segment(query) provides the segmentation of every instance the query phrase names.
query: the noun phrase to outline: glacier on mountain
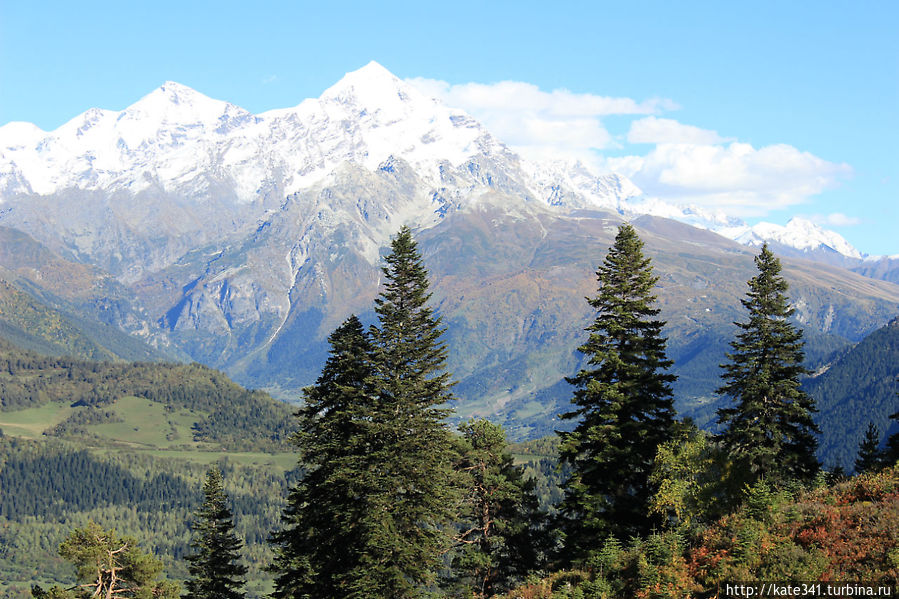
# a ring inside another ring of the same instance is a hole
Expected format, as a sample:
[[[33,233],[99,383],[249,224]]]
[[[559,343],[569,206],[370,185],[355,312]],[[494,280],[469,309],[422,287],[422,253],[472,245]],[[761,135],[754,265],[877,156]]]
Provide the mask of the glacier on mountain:
[[[859,259],[863,258],[862,254],[840,235],[832,231],[826,230],[808,219],[797,217],[793,217],[783,226],[767,222],[761,222],[751,227],[745,225],[721,228],[718,232],[745,245],[760,246],[766,242],[778,243],[801,251],[808,252],[819,250],[830,250],[847,257]]]
[[[416,172],[421,185],[416,206],[395,207],[394,216],[427,227],[448,209],[464,207],[494,187],[528,201],[562,209],[588,208],[614,211],[625,216],[652,214],[711,230],[749,246],[768,239],[803,251],[826,247],[854,259],[862,255],[839,235],[797,218],[784,227],[763,222],[752,227],[723,213],[676,205],[661,198],[648,198],[626,177],[614,173],[599,175],[577,161],[533,162],[517,155],[464,111],[446,106],[390,73],[375,61],[356,71],[350,72],[316,99],[307,99],[295,107],[273,110],[256,115],[228,102],[212,99],[186,86],[169,81],[121,112],[92,108],[49,133],[29,123],[9,123],[0,128],[0,202],[22,195],[48,196],[69,190],[97,191],[112,194],[163,193],[189,201],[234,201],[237,205],[256,204],[271,207],[282,202],[284,197],[331,181],[343,163],[357,164],[373,172],[400,160]]]

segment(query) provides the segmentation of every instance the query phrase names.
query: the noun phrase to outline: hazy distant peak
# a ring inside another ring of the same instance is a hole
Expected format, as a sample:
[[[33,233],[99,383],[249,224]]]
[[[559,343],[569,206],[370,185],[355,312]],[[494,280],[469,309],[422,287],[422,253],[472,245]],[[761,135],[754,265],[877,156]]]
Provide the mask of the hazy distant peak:
[[[829,249],[848,257],[855,258],[862,258],[862,254],[840,235],[834,231],[826,230],[810,220],[802,217],[793,217],[783,226],[767,222],[761,222],[734,236],[735,240],[746,245],[759,246],[766,242],[778,243],[801,251],[810,252],[823,249]]]

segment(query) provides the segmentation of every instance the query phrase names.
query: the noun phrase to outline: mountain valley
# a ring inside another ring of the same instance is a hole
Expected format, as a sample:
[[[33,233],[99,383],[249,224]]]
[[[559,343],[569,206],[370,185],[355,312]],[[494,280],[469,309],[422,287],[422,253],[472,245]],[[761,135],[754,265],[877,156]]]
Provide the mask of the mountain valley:
[[[91,110],[50,134],[16,122],[0,128],[0,261],[4,279],[26,297],[59,312],[87,337],[101,335],[109,352],[84,348],[85,357],[193,360],[221,369],[240,382],[292,402],[317,375],[325,358],[325,337],[351,312],[371,323],[371,306],[381,279],[380,258],[392,235],[404,224],[413,225],[433,282],[433,300],[443,318],[460,418],[481,414],[503,423],[515,439],[536,438],[554,430],[572,392],[563,379],[577,371],[581,358],[576,349],[592,316],[584,299],[595,292],[594,270],[602,260],[619,223],[629,219],[638,229],[659,277],[658,294],[676,372],[678,408],[704,425],[712,424],[720,364],[734,333],[761,228],[752,236],[732,220],[716,220],[682,207],[650,208],[633,183],[615,174],[595,175],[580,164],[536,164],[519,157],[465,112],[443,106],[373,62],[297,107],[255,115],[170,81],[123,112]],[[899,292],[891,259],[868,259],[810,224],[795,223],[793,241],[779,233],[769,240],[783,260],[798,323],[804,328],[809,366],[817,368],[897,315]],[[59,353],[75,346],[43,339]]]

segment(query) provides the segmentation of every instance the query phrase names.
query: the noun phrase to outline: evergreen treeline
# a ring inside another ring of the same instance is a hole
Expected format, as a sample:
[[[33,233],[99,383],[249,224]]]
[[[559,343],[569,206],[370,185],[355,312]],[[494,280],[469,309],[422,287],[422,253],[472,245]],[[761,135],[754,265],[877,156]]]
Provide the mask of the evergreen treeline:
[[[822,430],[820,441],[822,458],[827,466],[840,466],[850,470],[854,463],[857,449],[871,422],[877,427],[879,435],[876,443],[881,447],[888,435],[899,431],[899,427],[890,421],[890,415],[899,410],[896,399],[899,352],[899,319],[895,319],[887,325],[874,332],[835,360],[826,371],[804,382],[803,387],[816,401],[820,411],[817,420]]]
[[[273,599],[357,598],[364,599],[527,597],[552,599],[701,597],[716,595],[728,582],[834,580],[894,584],[899,571],[899,492],[899,434],[879,449],[877,428],[870,426],[858,458],[859,469],[871,472],[849,480],[821,470],[815,455],[818,434],[815,401],[799,385],[804,374],[802,333],[790,322],[788,287],[776,257],[764,245],[755,261],[759,273],[750,279],[741,320],[722,368],[720,433],[711,435],[675,415],[663,323],[656,316],[653,267],[634,228],[625,224],[597,272],[598,295],[588,300],[597,313],[580,350],[587,358],[584,369],[571,377],[573,429],[551,438],[510,446],[501,427],[482,420],[468,421],[454,435],[446,424],[453,400],[440,319],[430,307],[427,274],[409,228],[403,228],[392,243],[384,268],[385,288],[375,302],[376,323],[367,329],[353,316],[331,333],[329,358],[315,384],[307,388],[292,441],[300,456],[294,479],[281,479],[279,498],[287,502],[269,541],[271,554],[253,565],[266,565],[274,578]],[[187,597],[242,597],[253,571],[242,564],[258,541],[248,539],[241,501],[263,501],[246,493],[226,494],[227,467],[206,472],[202,504],[168,503],[166,508],[181,515],[181,535],[192,518],[188,548],[177,571],[187,571]],[[0,459],[0,482],[12,494],[33,484],[60,500],[58,485],[78,485],[73,476],[61,474],[58,483],[41,482],[36,473],[71,468],[118,499],[130,489],[157,504],[190,491],[154,471],[138,477],[133,464],[112,465],[82,452],[43,453],[31,450]],[[75,564],[86,591],[33,588],[34,597],[72,597],[111,584],[105,559],[116,560],[115,544],[136,545],[90,523],[74,531],[59,547],[59,556]],[[217,400],[228,395],[228,385],[200,376],[186,390],[164,384],[170,370],[133,378],[134,395],[203,410],[202,388]],[[150,574],[120,596],[171,595],[175,586],[158,579],[159,567],[136,552],[133,557]],[[25,518],[54,504],[9,504]],[[89,506],[88,490],[72,496],[73,506]],[[94,418],[105,418],[101,403],[91,403]],[[144,504],[134,498],[129,508],[139,515]],[[223,429],[238,428],[227,416]]]
[[[95,458],[86,450],[52,452],[42,447],[36,452],[18,452],[16,446],[13,439],[5,449],[11,453],[0,470],[0,517],[19,522],[29,517],[59,518],[73,511],[81,511],[111,505],[128,505],[139,511],[165,511],[195,505],[197,500],[195,491],[182,479],[164,472],[145,479],[133,475],[121,466]]]

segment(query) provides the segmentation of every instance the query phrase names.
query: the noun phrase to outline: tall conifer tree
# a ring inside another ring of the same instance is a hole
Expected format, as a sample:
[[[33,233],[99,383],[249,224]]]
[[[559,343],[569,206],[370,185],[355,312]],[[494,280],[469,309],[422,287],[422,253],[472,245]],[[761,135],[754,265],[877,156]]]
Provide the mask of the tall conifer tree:
[[[891,466],[899,464],[899,431],[892,433],[887,439],[885,446],[880,456],[883,466]],[[899,410],[895,413],[889,416],[893,420],[897,423],[899,423]],[[895,382],[899,382],[899,378],[897,378]],[[899,397],[899,393],[897,393],[897,397]]]
[[[234,532],[232,514],[227,505],[227,496],[224,491],[222,475],[218,468],[214,467],[208,471],[204,487],[204,501],[196,513],[195,521],[193,525],[194,538],[190,545],[194,552],[184,558],[189,562],[188,570],[191,577],[185,584],[188,592],[183,595],[183,599],[239,599],[245,596],[241,589],[246,582],[241,578],[248,572],[246,566],[240,564],[240,551],[243,545]]]
[[[460,454],[456,469],[460,474],[465,492],[459,517],[461,529],[455,540],[456,547],[452,561],[453,576],[450,585],[462,592],[473,593],[479,597],[489,597],[507,590],[514,582],[523,580],[528,573],[543,566],[550,549],[550,538],[545,528],[545,515],[539,511],[534,479],[524,477],[523,468],[515,465],[502,427],[479,418],[460,425]]]
[[[397,599],[419,596],[421,586],[432,582],[449,539],[441,527],[452,517],[451,506],[455,504],[452,465],[453,459],[452,440],[444,419],[451,412],[446,406],[452,398],[450,376],[445,370],[446,348],[440,339],[443,332],[439,319],[427,304],[430,298],[428,276],[410,229],[404,226],[393,240],[383,271],[386,281],[384,289],[375,301],[379,324],[371,329],[374,351],[374,385],[377,391],[378,410],[373,424],[377,429],[378,444],[371,452],[379,465],[379,476],[383,491],[372,499],[379,518],[372,530],[373,551],[362,562],[377,581],[377,597]]]
[[[811,417],[815,410],[813,399],[800,388],[799,377],[808,371],[801,365],[804,359],[802,333],[787,320],[795,312],[788,304],[786,293],[788,285],[781,275],[781,264],[765,243],[755,261],[759,273],[748,282],[749,290],[742,303],[749,313],[748,322],[735,324],[741,330],[731,345],[733,352],[728,354],[729,363],[722,365],[724,383],[717,392],[733,399],[736,405],[718,410],[718,421],[722,426],[721,440],[735,466],[735,474],[749,484],[764,476],[775,483],[793,479],[810,480],[820,468],[815,455],[819,430]]]
[[[355,589],[366,589],[365,572],[359,567],[362,556],[367,550],[371,498],[381,491],[370,451],[375,442],[372,420],[377,408],[371,385],[371,345],[367,334],[356,316],[351,316],[329,336],[330,355],[316,384],[304,390],[304,405],[297,413],[299,426],[294,441],[300,452],[300,466],[307,471],[290,493],[287,506],[282,517],[283,529],[272,536],[276,547],[276,559],[271,569],[276,575],[274,598],[281,599],[352,597]]]
[[[873,472],[885,466],[884,454],[879,449],[881,437],[879,430],[873,422],[869,422],[865,435],[862,441],[859,445],[858,454],[855,463],[855,472],[858,474]]]
[[[282,520],[284,528],[273,535],[278,557],[271,568],[276,574],[275,599],[322,599],[336,597],[348,599],[402,599],[420,596],[423,588],[433,581],[449,537],[442,527],[450,518],[454,500],[451,436],[443,420],[448,414],[445,404],[451,399],[449,375],[444,372],[446,351],[440,340],[439,320],[426,304],[429,298],[427,275],[410,230],[404,227],[393,241],[384,270],[386,284],[375,304],[380,323],[367,333],[353,316],[330,336],[331,354],[316,384],[305,391],[305,407],[298,412],[300,427],[296,440],[307,473],[291,492]]]
[[[588,358],[586,367],[568,381],[576,387],[572,401],[577,408],[561,417],[580,421],[572,433],[562,433],[561,458],[572,466],[572,476],[564,484],[565,495],[561,507],[567,555],[577,562],[611,533],[621,539],[648,532],[654,524],[648,514],[652,491],[649,479],[658,446],[671,438],[674,424],[674,413],[671,384],[677,377],[663,372],[673,364],[666,356],[666,340],[662,335],[663,321],[657,319],[653,289],[658,279],[653,275],[650,260],[642,254],[643,245],[632,225],[625,224],[620,227],[614,243],[597,272],[599,294],[588,302],[597,312],[587,342],[578,349]]]

